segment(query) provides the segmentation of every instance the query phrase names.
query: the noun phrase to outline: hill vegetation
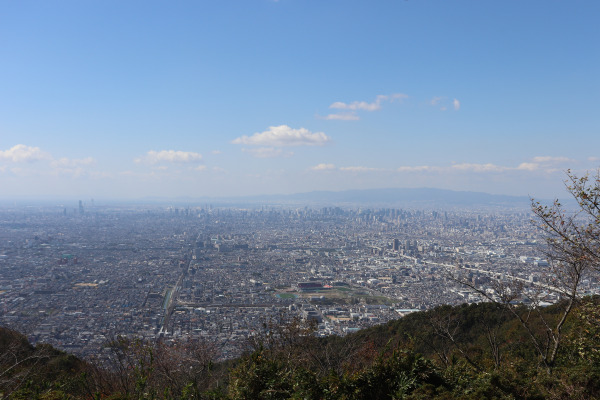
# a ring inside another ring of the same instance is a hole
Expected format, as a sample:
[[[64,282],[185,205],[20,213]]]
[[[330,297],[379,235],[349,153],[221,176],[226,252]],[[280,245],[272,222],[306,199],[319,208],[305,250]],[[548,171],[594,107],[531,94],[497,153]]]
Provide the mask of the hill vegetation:
[[[439,307],[430,311],[415,313],[398,320],[344,337],[317,338],[311,334],[311,327],[293,320],[283,327],[265,323],[263,333],[248,344],[248,352],[239,359],[216,363],[214,350],[208,343],[188,342],[183,344],[153,343],[117,338],[107,343],[111,363],[87,362],[43,344],[31,346],[23,335],[7,329],[0,329],[0,398],[23,399],[333,399],[511,399],[600,398],[600,315],[598,298],[586,298],[579,302],[565,324],[563,344],[552,368],[545,366],[527,332],[513,313],[494,303]],[[528,308],[518,305],[514,311],[524,317],[529,316],[532,331],[542,337],[545,333],[544,322],[560,317],[565,302],[534,312]]]

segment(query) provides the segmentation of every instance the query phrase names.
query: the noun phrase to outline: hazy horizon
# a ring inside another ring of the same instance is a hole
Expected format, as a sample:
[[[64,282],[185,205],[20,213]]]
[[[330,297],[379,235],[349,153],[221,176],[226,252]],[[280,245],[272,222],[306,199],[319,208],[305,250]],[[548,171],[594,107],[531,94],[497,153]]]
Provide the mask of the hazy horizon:
[[[8,197],[0,198],[0,209],[26,208],[31,207],[68,213],[70,215],[82,215],[78,208],[81,200],[84,213],[93,213],[106,209],[135,207],[142,209],[146,207],[162,209],[175,207],[185,209],[246,209],[270,208],[295,209],[301,208],[318,209],[331,207],[352,210],[361,208],[423,210],[469,210],[475,212],[486,210],[518,210],[530,212],[531,206],[531,197],[523,196],[495,195],[483,192],[459,191],[431,188],[381,188],[375,189],[333,191],[317,191],[289,194],[218,197],[165,197],[115,198],[99,197],[93,198],[61,197]],[[570,209],[578,204],[565,192],[560,198],[561,203]],[[555,199],[545,198],[534,199],[550,205]]]

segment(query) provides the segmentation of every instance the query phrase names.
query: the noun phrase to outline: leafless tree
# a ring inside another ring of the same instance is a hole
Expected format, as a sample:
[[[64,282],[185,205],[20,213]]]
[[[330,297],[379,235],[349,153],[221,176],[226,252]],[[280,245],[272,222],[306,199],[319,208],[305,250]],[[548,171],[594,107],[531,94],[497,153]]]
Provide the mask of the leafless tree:
[[[550,338],[550,345],[543,360],[545,364],[550,365],[554,364],[562,339],[562,329],[573,308],[581,298],[581,282],[590,275],[600,270],[600,169],[593,175],[587,174],[581,177],[576,176],[571,171],[567,171],[566,189],[577,203],[577,210],[571,211],[565,207],[557,200],[550,206],[544,205],[532,199],[532,208],[538,228],[545,234],[547,247],[546,253],[551,263],[551,283],[548,287],[558,291],[565,300],[564,308],[559,318],[553,326],[546,325],[546,329]]]
[[[7,396],[14,391],[19,389],[26,381],[33,378],[38,371],[38,366],[49,359],[51,356],[51,348],[46,345],[42,345],[35,347],[30,344],[25,336],[15,331],[4,328],[0,328],[1,333],[0,350],[0,397],[3,395]]]
[[[105,367],[113,373],[112,383],[105,380],[103,384],[110,384],[109,392],[118,392],[127,397],[136,393],[162,393],[166,390],[170,392],[172,396],[179,396],[186,390],[190,393],[199,393],[209,387],[211,383],[210,371],[217,354],[216,347],[211,343],[198,339],[180,339],[176,341],[150,341],[139,339],[133,339],[119,336],[107,342],[109,354]]]
[[[452,279],[470,287],[489,300],[505,306],[519,321],[527,333],[540,358],[542,364],[550,370],[554,365],[563,340],[562,328],[582,295],[581,282],[592,274],[600,272],[600,169],[591,177],[588,173],[581,178],[567,170],[566,189],[578,205],[573,211],[556,199],[552,205],[545,205],[532,198],[533,221],[544,235],[546,243],[545,253],[551,266],[543,273],[546,279],[526,294],[523,282],[515,279],[509,282],[497,281],[493,295],[456,276]],[[543,291],[553,291],[560,295],[562,308],[557,318],[548,318],[541,312],[540,303],[542,299],[540,296]],[[532,304],[525,312],[512,306],[515,300],[526,296]],[[535,324],[541,325],[543,334],[539,335],[534,328]]]

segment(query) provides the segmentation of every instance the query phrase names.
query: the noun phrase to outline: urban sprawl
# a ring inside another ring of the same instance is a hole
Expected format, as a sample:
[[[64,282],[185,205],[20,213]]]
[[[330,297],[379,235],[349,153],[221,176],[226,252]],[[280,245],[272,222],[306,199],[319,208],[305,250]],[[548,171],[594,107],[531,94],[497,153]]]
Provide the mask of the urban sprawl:
[[[34,342],[45,342],[86,358],[103,354],[107,341],[120,335],[151,340],[203,339],[216,345],[221,359],[239,356],[251,338],[270,324],[292,319],[313,323],[316,335],[342,335],[442,304],[473,303],[498,298],[499,287],[522,286],[525,294],[513,301],[525,302],[533,291],[543,306],[558,301],[559,295],[553,290],[551,269],[543,255],[543,240],[526,210],[496,208],[435,210],[268,206],[247,207],[97,206],[92,203],[73,206],[5,206],[0,209],[0,325],[24,332]],[[598,282],[584,281],[583,290],[591,295]]]

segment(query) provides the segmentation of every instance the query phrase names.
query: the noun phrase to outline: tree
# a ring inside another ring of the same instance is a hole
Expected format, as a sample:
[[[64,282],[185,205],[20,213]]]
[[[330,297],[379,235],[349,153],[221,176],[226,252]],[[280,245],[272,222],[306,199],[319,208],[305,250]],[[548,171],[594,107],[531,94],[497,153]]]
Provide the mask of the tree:
[[[18,389],[29,380],[36,376],[39,371],[39,365],[42,365],[48,361],[52,355],[47,346],[43,346],[35,347],[30,344],[25,336],[13,330],[0,327],[0,398],[7,396]]]
[[[539,228],[546,234],[546,238],[549,249],[548,255],[554,260],[571,266],[577,264],[585,272],[589,269],[600,271],[600,169],[593,175],[587,174],[582,177],[577,176],[568,169],[565,184],[568,191],[577,203],[577,210],[571,212],[556,199],[552,206],[545,206],[536,201],[532,200],[532,209],[538,221]],[[572,277],[574,273],[569,273],[567,277]]]
[[[127,398],[149,396],[158,398],[161,392],[166,397],[199,398],[201,392],[209,389],[213,382],[211,374],[214,361],[216,357],[216,350],[212,343],[197,339],[181,340],[173,343],[164,341],[149,341],[118,336],[112,340],[108,341],[106,345],[110,352],[104,366],[108,371],[112,372],[113,382],[100,382],[103,386],[101,391],[112,393],[117,392]]]
[[[581,281],[591,274],[600,271],[600,169],[594,175],[586,174],[580,178],[568,169],[565,183],[567,190],[577,203],[577,208],[572,211],[556,200],[550,207],[532,199],[532,209],[538,226],[545,235],[547,247],[546,253],[551,263],[551,286],[565,298],[565,306],[561,316],[553,327],[546,325],[547,331],[551,340],[543,359],[544,363],[550,367],[554,364],[562,339],[562,328],[567,318],[581,296]]]
[[[495,297],[460,278],[450,278],[472,288],[491,301],[504,305],[521,324],[540,358],[540,363],[550,371],[554,366],[563,341],[562,328],[575,307],[582,297],[581,284],[583,280],[600,271],[600,169],[593,175],[587,174],[579,178],[568,169],[565,184],[568,193],[576,200],[577,207],[566,207],[559,200],[555,200],[552,205],[545,205],[534,199],[530,200],[534,217],[533,221],[545,237],[546,245],[545,252],[550,264],[549,270],[545,272],[546,281],[538,284],[536,288],[525,295],[523,281],[515,280],[509,283],[497,281],[494,288]],[[545,314],[540,310],[541,294],[544,290],[553,291],[559,294],[562,300],[559,304],[560,309],[559,313]],[[516,308],[512,305],[517,298],[526,296],[531,300],[531,306],[527,308]]]

